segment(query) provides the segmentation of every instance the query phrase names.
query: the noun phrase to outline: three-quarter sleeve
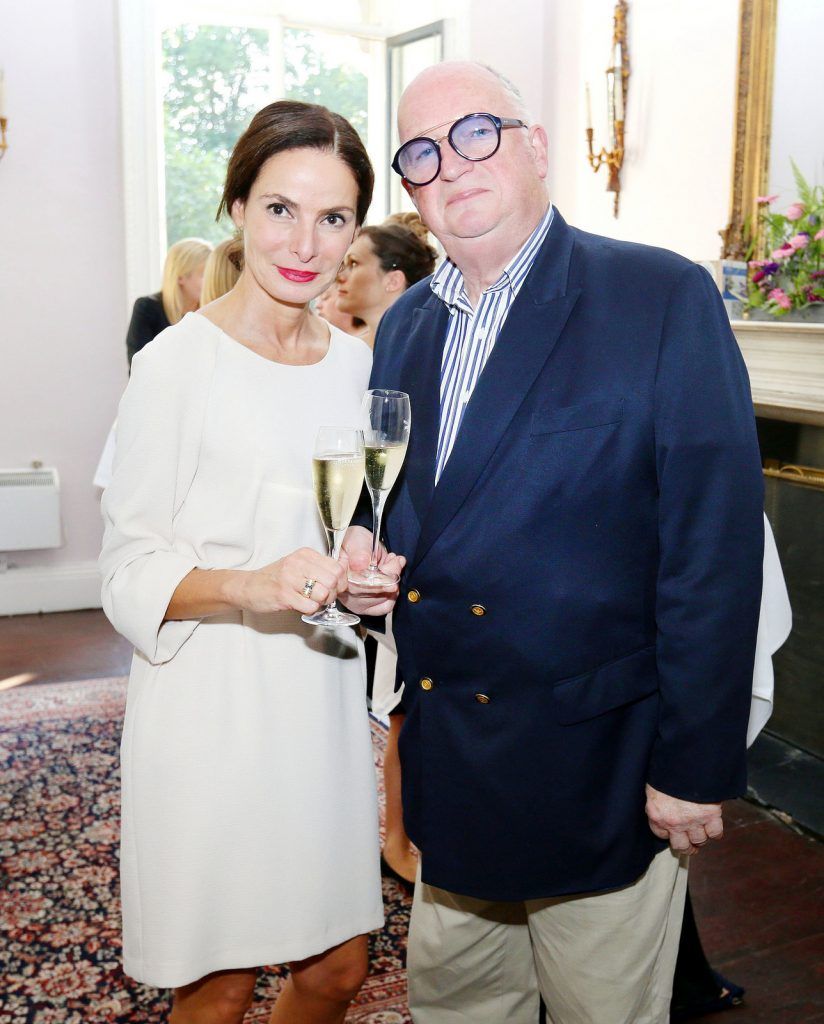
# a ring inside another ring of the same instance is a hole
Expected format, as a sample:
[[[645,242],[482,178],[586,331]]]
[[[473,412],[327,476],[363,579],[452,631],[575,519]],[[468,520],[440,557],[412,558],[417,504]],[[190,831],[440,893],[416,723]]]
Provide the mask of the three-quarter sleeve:
[[[131,378],[119,408],[113,478],[102,499],[105,534],[100,560],[103,608],[111,623],[151,662],[158,665],[172,658],[197,627],[199,620],[162,621],[177,585],[198,564],[191,548],[175,536],[174,521],[195,476],[214,359],[208,343],[192,349],[181,324],[164,335],[161,344],[151,346],[134,360]]]

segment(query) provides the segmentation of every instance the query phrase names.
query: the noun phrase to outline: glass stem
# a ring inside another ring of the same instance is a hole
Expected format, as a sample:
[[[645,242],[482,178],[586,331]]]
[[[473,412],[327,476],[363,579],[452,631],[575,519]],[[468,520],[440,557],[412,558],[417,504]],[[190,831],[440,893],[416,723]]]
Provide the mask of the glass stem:
[[[337,561],[339,557],[341,543],[343,535],[343,531],[337,531],[325,528],[327,535],[327,540],[329,551],[329,556],[333,559]],[[334,614],[338,613],[336,598],[326,606],[327,613]]]
[[[369,569],[370,572],[378,572],[378,555],[383,511],[386,498],[386,492],[376,491],[371,494],[373,509],[373,537],[371,559]]]

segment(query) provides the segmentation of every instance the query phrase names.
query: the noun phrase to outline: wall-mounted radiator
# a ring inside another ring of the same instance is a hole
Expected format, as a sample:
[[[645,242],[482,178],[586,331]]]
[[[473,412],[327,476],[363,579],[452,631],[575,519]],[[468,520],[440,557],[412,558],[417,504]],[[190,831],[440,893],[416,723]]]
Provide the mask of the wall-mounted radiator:
[[[11,469],[0,470],[0,551],[29,550],[59,547],[62,543],[59,479],[57,470],[53,468]]]

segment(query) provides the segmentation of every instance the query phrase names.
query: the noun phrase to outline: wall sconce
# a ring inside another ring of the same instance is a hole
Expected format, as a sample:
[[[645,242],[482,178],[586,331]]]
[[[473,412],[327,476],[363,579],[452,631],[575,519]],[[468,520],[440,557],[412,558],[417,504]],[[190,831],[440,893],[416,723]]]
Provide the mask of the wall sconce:
[[[5,100],[4,73],[0,68],[0,160],[4,156],[8,146],[6,138],[7,120],[5,113]]]
[[[590,90],[587,82],[586,94],[588,161],[594,172],[598,171],[603,164],[607,164],[608,174],[607,191],[614,193],[614,217],[618,217],[620,193],[620,171],[623,163],[625,115],[629,77],[630,73],[627,42],[627,21],[628,5],[627,0],[618,0],[615,7],[611,65],[606,71],[607,91],[607,110],[609,141],[609,149],[603,148],[596,154],[593,149],[593,132]]]

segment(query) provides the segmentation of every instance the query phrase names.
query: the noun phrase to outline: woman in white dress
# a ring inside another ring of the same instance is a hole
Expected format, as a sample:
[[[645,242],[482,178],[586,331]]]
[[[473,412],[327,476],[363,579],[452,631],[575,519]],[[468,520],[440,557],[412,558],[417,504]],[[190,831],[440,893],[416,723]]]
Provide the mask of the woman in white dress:
[[[239,1024],[251,1000],[258,966],[288,962],[292,970],[273,1011],[271,1024],[339,1024],[368,969],[365,933],[382,926],[376,794],[360,642],[353,631],[310,627],[299,619],[346,590],[346,566],[328,559],[311,487],[311,457],[315,434],[322,423],[355,427],[370,368],[369,349],[311,314],[307,303],[331,283],[369,205],[374,177],[363,144],[346,120],[320,106],[280,101],[260,110],[231,154],[222,204],[244,235],[244,271],[232,292],[166,330],[136,358],[119,413],[114,477],[102,500],[106,529],[101,562],[104,608],[115,627],[135,644],[122,745],[123,812],[121,861],[125,971],[142,982],[175,989],[171,1024]],[[359,598],[346,593],[346,603],[356,611],[381,615],[392,607],[395,593]],[[384,555],[397,573],[403,560]]]

